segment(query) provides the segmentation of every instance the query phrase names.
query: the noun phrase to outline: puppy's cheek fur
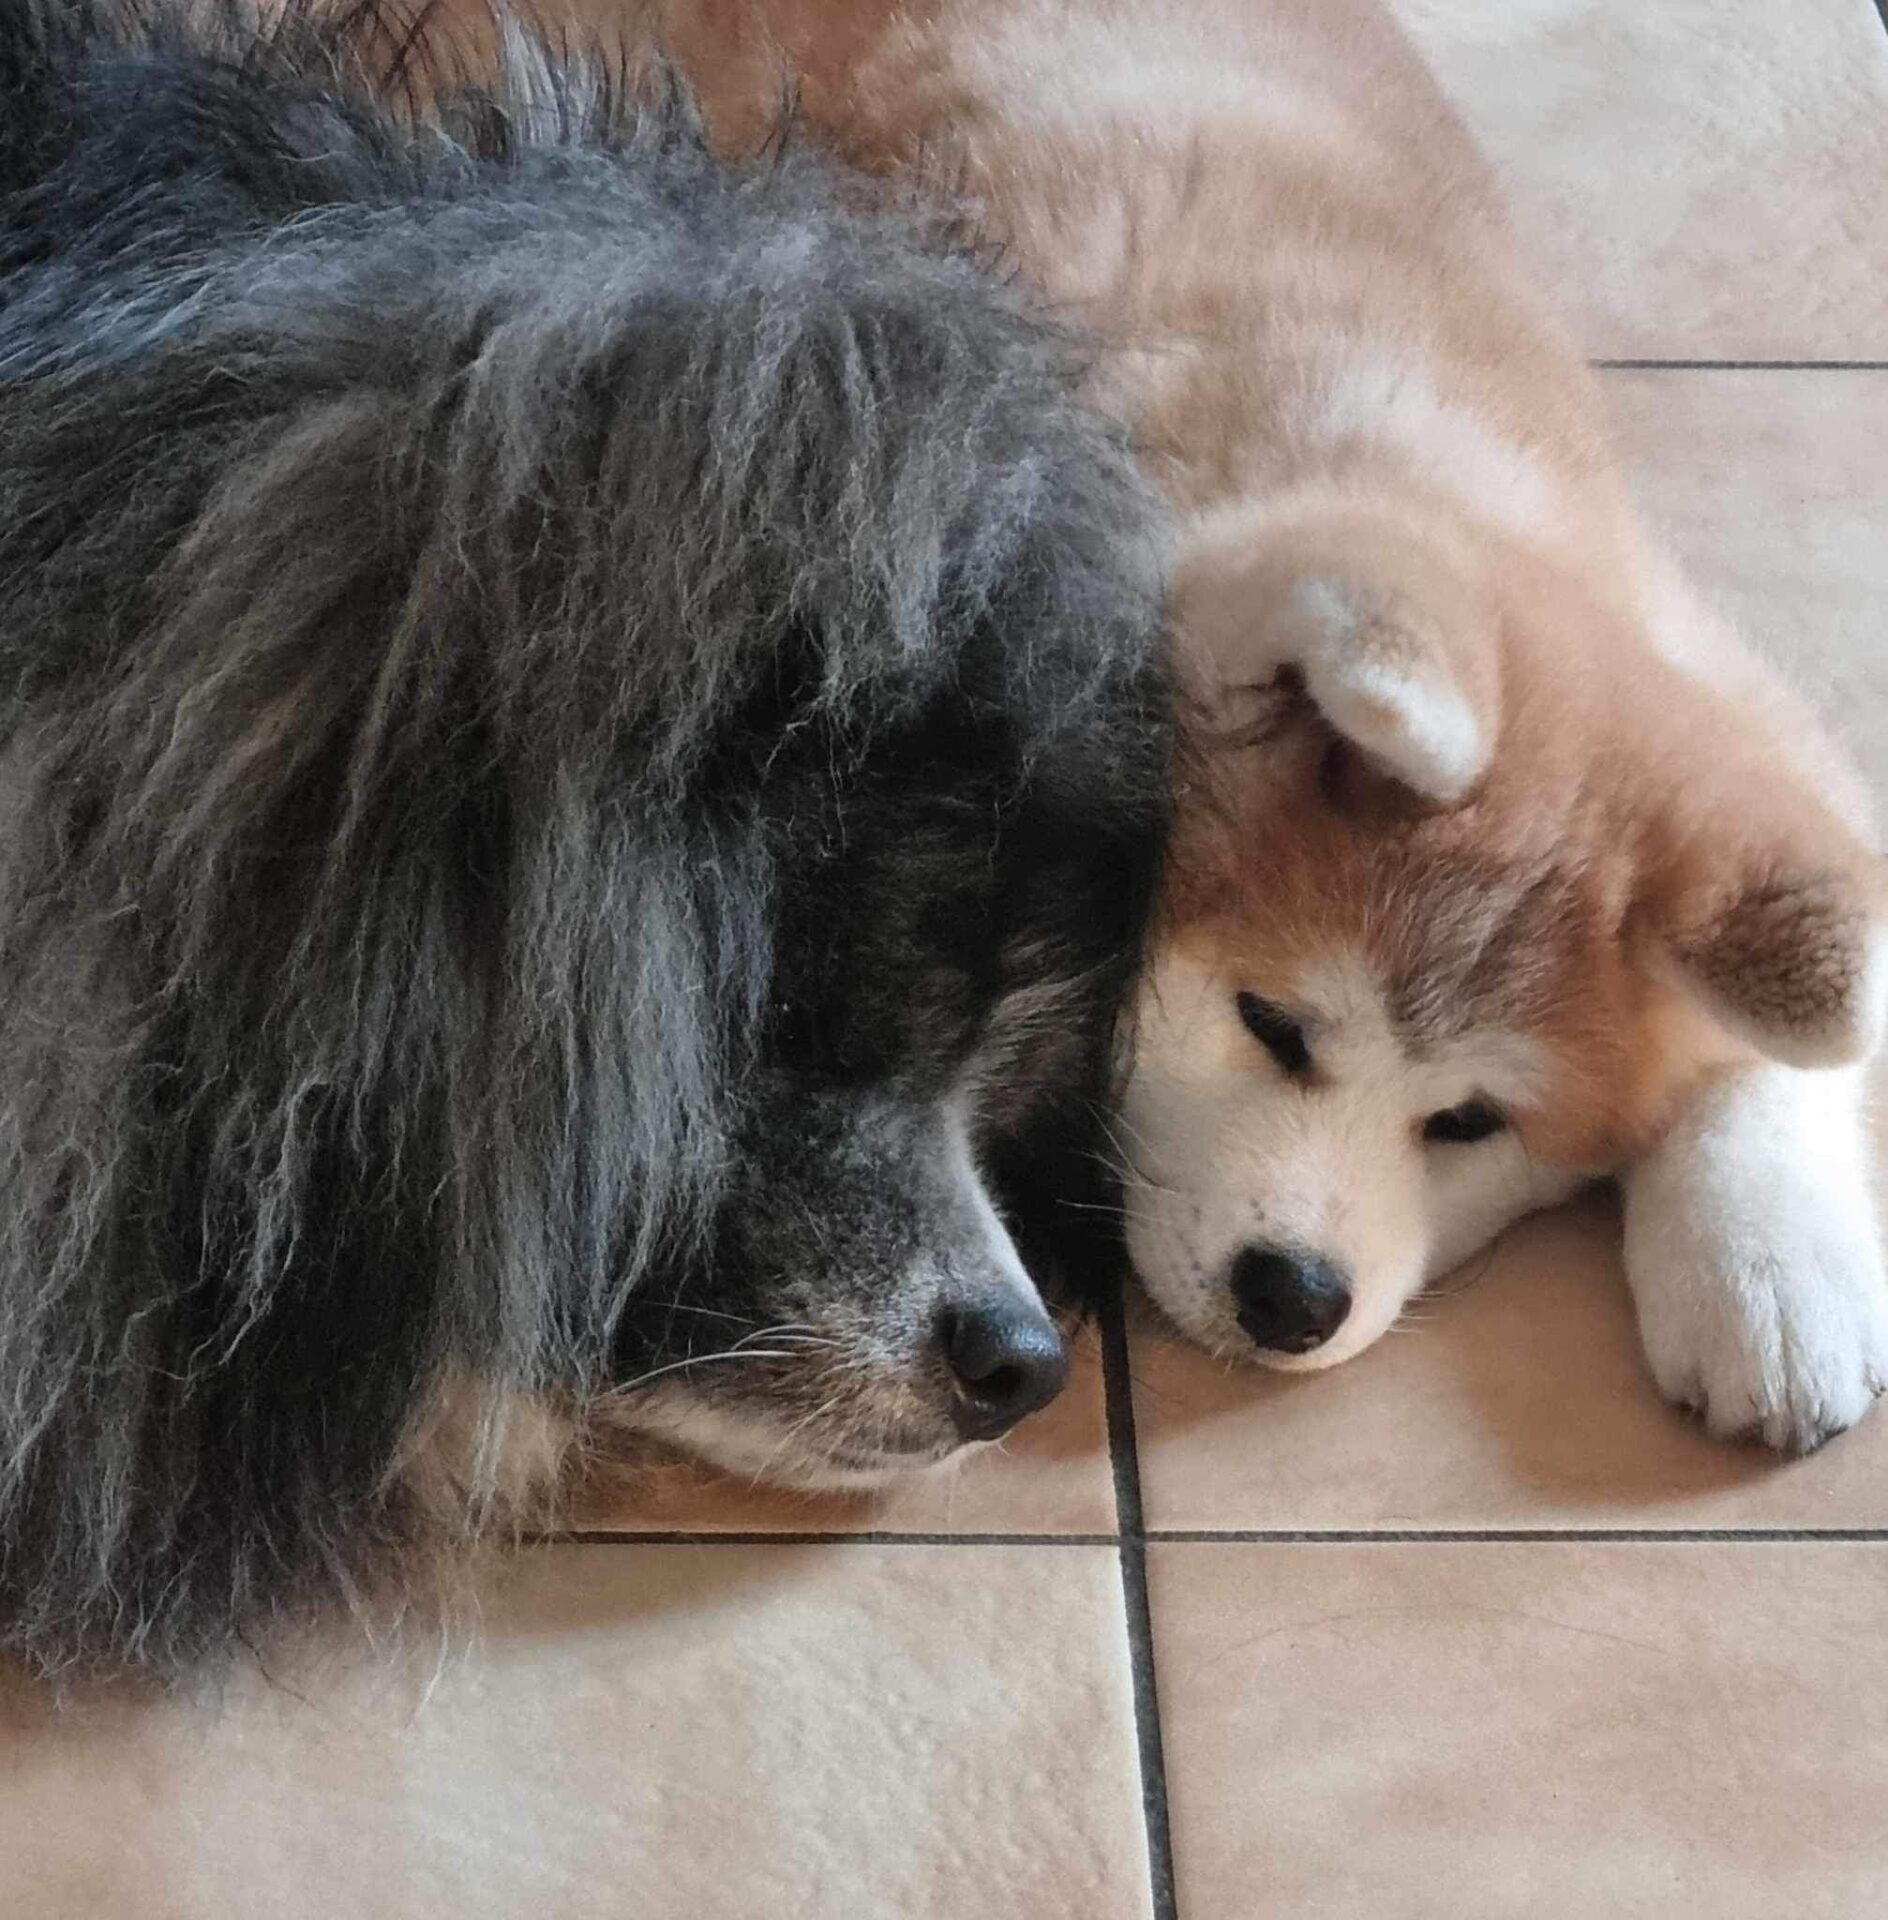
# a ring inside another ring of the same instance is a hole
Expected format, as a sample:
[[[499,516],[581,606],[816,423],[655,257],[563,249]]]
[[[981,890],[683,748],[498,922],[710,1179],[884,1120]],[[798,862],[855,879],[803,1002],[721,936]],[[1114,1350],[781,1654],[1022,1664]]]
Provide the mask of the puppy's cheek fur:
[[[1125,1247],[1131,1266],[1153,1301],[1181,1331],[1210,1351],[1223,1357],[1241,1357],[1250,1350],[1250,1340],[1239,1327],[1226,1281],[1223,1261],[1207,1250],[1203,1205],[1195,1198],[1176,1190],[1157,1188],[1130,1171],[1124,1182]]]
[[[1432,1167],[1432,1238],[1423,1276],[1425,1285],[1441,1279],[1488,1248],[1511,1226],[1529,1214],[1559,1205],[1587,1187],[1606,1170],[1559,1166],[1530,1150],[1517,1131],[1482,1144],[1477,1150],[1451,1157],[1439,1155],[1440,1164]]]

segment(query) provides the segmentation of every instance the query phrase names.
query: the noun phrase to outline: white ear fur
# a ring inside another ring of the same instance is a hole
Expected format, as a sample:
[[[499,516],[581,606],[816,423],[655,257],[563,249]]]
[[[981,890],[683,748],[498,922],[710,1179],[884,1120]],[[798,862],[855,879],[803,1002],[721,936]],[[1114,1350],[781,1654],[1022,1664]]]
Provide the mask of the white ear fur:
[[[1231,705],[1290,666],[1301,674],[1306,693],[1327,721],[1379,769],[1426,800],[1449,807],[1467,799],[1492,762],[1499,725],[1498,660],[1493,612],[1477,585],[1467,547],[1449,528],[1382,507],[1317,499],[1266,515],[1232,514],[1197,524],[1183,542],[1174,588],[1177,624],[1209,702]]]
[[[1331,725],[1384,771],[1425,799],[1447,806],[1462,802],[1485,774],[1494,752],[1493,730],[1452,675],[1447,650],[1426,642],[1423,616],[1413,608],[1374,609],[1360,591],[1337,580],[1315,577],[1301,580],[1292,592],[1290,612],[1307,693]]]

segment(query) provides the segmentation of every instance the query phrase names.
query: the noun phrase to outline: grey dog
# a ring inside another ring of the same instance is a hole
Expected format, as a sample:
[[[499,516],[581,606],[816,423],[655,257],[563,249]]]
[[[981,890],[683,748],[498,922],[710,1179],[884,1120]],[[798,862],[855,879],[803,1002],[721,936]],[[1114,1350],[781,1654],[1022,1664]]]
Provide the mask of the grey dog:
[[[859,1484],[999,1433],[1058,1389],[1066,1355],[1034,1282],[1077,1256],[1114,1013],[1138,960],[1164,835],[1171,754],[1156,515],[1121,444],[1081,404],[1082,355],[948,227],[783,143],[757,166],[719,165],[677,91],[510,32],[500,77],[464,85],[442,40],[370,7],[333,22],[293,7],[264,29],[232,7],[0,0],[0,1640],[48,1665],[132,1659],[173,1671],[389,1578],[495,1521],[523,1428],[617,1419],[741,1469],[809,1484]]]

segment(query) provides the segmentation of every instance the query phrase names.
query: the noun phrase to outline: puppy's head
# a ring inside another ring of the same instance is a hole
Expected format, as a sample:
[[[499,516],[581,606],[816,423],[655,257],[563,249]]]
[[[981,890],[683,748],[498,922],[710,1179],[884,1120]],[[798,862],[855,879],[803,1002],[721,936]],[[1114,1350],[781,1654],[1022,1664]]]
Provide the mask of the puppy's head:
[[[1201,738],[1174,859],[1167,928],[1139,1004],[1120,1146],[1128,1164],[1128,1240],[1136,1265],[1175,1320],[1210,1346],[1289,1368],[1327,1367],[1371,1344],[1421,1284],[1482,1248],[1512,1220],[1619,1166],[1655,1139],[1699,1074],[1747,1050],[1808,1066],[1856,1059],[1873,1045],[1882,1016],[1882,891],[1874,859],[1736,707],[1660,660],[1646,636],[1574,581],[1474,539],[1439,515],[1324,499],[1270,523],[1204,539],[1182,559],[1179,616],[1204,663]]]

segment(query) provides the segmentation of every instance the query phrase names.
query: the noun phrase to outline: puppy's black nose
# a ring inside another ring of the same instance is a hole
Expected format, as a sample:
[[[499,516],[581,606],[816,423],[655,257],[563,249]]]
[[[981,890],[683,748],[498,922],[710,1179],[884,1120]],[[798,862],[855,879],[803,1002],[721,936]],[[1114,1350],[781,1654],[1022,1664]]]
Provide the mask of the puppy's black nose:
[[[953,1421],[966,1440],[994,1439],[1054,1398],[1066,1382],[1069,1364],[1066,1346],[1055,1326],[1041,1309],[1021,1299],[1000,1297],[947,1309],[939,1321],[939,1335],[954,1387]]]
[[[1328,1262],[1305,1253],[1255,1246],[1240,1251],[1233,1263],[1230,1277],[1240,1325],[1262,1350],[1303,1354],[1322,1346],[1343,1323],[1352,1305],[1346,1276]]]

